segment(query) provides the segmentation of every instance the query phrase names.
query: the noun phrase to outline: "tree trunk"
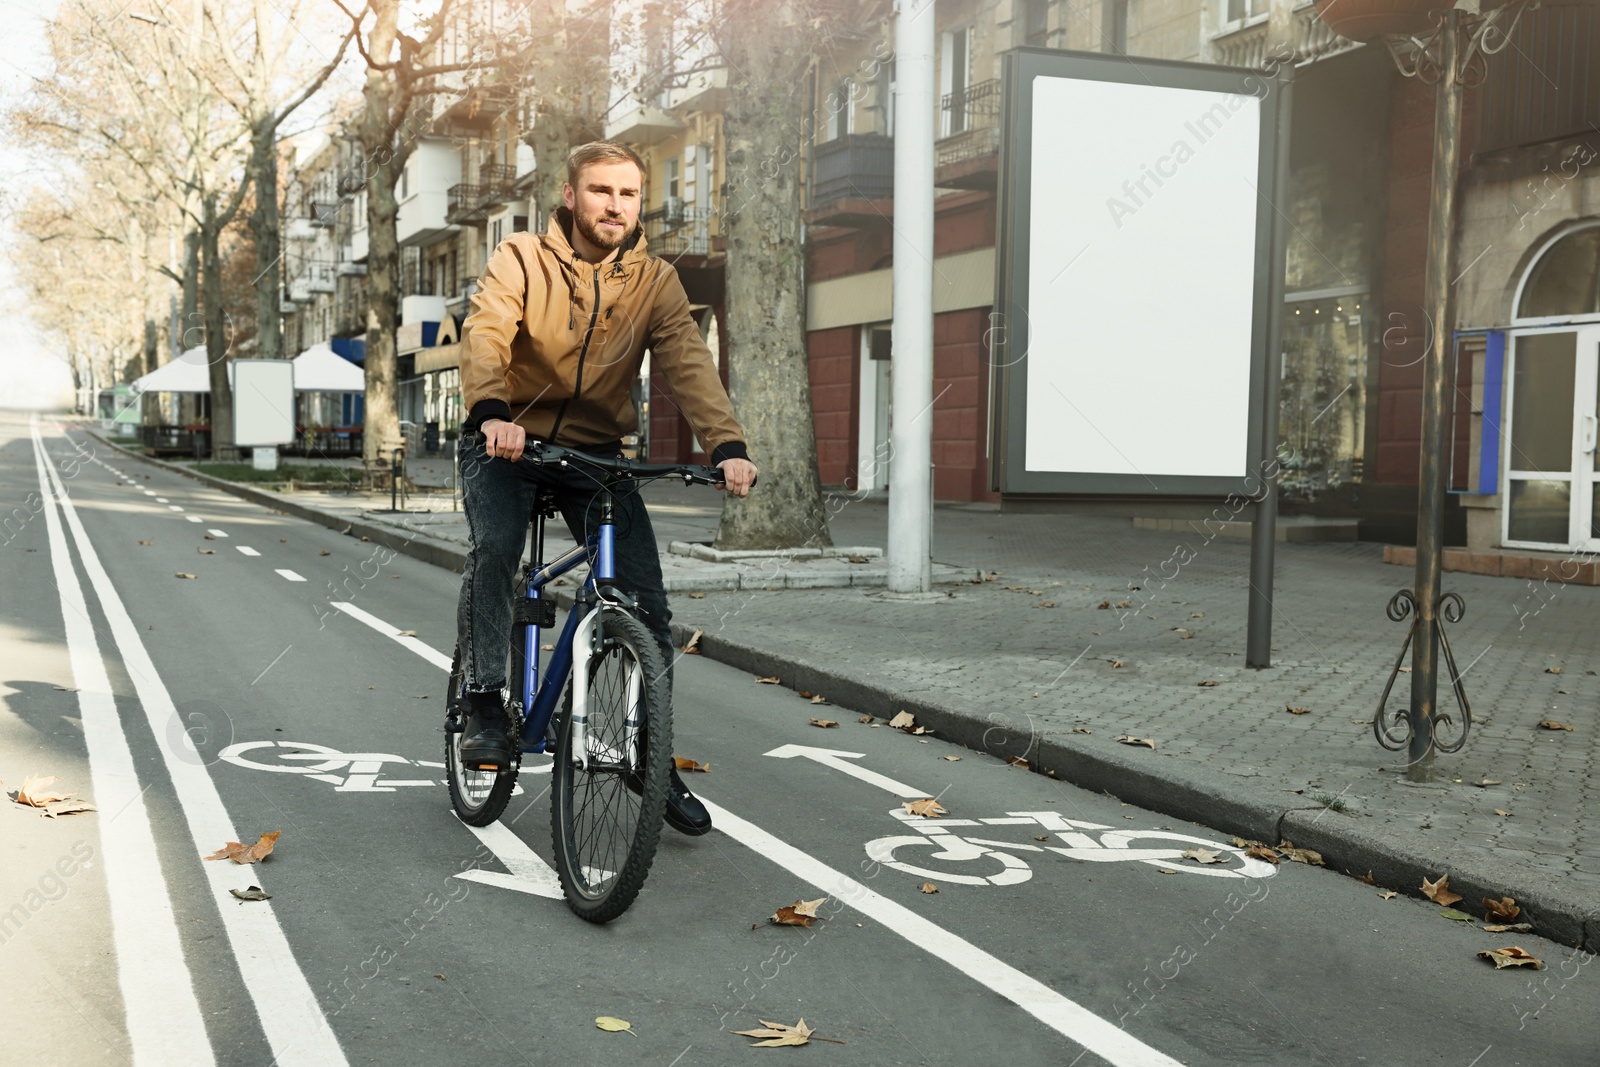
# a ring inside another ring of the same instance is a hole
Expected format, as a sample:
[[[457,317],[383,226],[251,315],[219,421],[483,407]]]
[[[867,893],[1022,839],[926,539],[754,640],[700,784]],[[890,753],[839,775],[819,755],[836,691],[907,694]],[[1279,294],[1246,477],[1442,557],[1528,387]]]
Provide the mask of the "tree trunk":
[[[270,114],[256,120],[252,128],[252,152],[250,162],[256,195],[250,222],[255,241],[255,280],[257,324],[257,354],[264,359],[279,359],[284,355],[280,315],[281,288],[279,284],[281,247],[278,196],[278,169],[276,123],[274,116]]]
[[[383,458],[383,447],[399,441],[396,383],[396,353],[400,298],[400,259],[397,229],[398,204],[394,190],[414,140],[400,135],[411,106],[406,98],[395,116],[397,98],[404,95],[393,71],[368,69],[363,92],[363,110],[359,127],[368,162],[367,193],[369,248],[367,260],[369,301],[364,366],[365,371],[364,460],[373,461]],[[398,18],[393,3],[377,6],[378,18],[369,38],[369,55],[389,56]]]
[[[195,230],[187,230],[184,236],[184,257],[182,295],[178,326],[174,342],[174,358],[203,341],[204,337],[199,316],[200,258],[200,233]]]
[[[217,216],[215,194],[207,194],[203,204],[203,222],[200,234],[203,285],[204,337],[209,374],[211,405],[211,455],[216,460],[231,461],[239,458],[234,442],[232,394],[228,376],[228,341],[223,290],[223,271],[219,247],[221,227]]]
[[[832,545],[820,487],[804,327],[804,252],[801,229],[801,157],[798,133],[806,115],[801,85],[809,52],[794,43],[806,35],[792,1],[731,0],[724,9],[724,46],[730,81],[723,121],[728,165],[721,226],[727,243],[726,288],[730,391],[747,436],[752,459],[760,469],[760,484],[748,498],[726,498],[715,547],[732,550]]]

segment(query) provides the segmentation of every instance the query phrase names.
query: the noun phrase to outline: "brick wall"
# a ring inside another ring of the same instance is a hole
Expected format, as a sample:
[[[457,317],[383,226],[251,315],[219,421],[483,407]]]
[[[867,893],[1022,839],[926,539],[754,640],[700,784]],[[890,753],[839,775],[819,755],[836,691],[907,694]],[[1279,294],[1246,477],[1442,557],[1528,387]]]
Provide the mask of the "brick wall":
[[[988,322],[988,309],[978,307],[934,316],[933,450],[935,499],[960,501],[997,500],[999,495],[989,492],[985,444],[988,398],[988,366],[981,341]]]
[[[814,424],[821,482],[830,485],[854,485],[857,460],[858,361],[859,357],[858,327],[850,326],[810,332],[807,339]]]

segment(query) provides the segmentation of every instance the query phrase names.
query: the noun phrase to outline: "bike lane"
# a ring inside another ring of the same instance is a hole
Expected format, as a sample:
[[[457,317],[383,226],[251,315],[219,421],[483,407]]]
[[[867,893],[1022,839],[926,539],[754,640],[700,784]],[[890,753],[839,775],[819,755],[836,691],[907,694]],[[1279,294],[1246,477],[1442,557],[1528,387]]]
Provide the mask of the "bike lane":
[[[748,833],[689,840],[667,832],[651,879],[631,912],[605,929],[579,923],[558,900],[454,876],[464,861],[496,875],[517,873],[450,817],[443,787],[388,783],[437,780],[444,673],[436,662],[451,647],[455,576],[227,499],[190,502],[204,522],[154,511],[140,522],[181,543],[184,556],[105,552],[112,582],[130,601],[185,727],[213,723],[199,749],[240,831],[284,829],[279,853],[259,869],[298,962],[351,1062],[407,1062],[428,1051],[449,1061],[479,1052],[528,1063],[559,1053],[587,1063],[611,1036],[593,1030],[594,1015],[620,1015],[635,1023],[646,1062],[740,1063],[749,1055],[727,1030],[803,1017],[822,1034],[847,1040],[839,1062],[992,1063],[998,1049],[1022,1063],[1072,1063],[1080,1050],[975,977],[853,904],[838,886],[811,929],[762,925],[775,907],[823,894]],[[1334,1062],[1394,1062],[1393,1049],[1429,1048],[1408,1062],[1468,1062],[1487,1046],[1528,1047],[1512,1013],[1424,1033],[1397,1006],[1401,993],[1455,974],[1465,995],[1504,1001],[1509,984],[1465,955],[1490,941],[1348,880],[1296,865],[1263,879],[1174,873],[1169,839],[1124,838],[1125,851],[1159,849],[1167,862],[1084,859],[1126,829],[1217,836],[1069,788],[938,741],[859,723],[845,709],[813,705],[719,665],[689,657],[679,662],[675,749],[713,766],[690,782],[725,811],[1136,1036],[1157,1052],[1188,1063],[1272,1063],[1338,1053]],[[548,810],[534,757],[505,828],[533,854],[548,857]],[[166,577],[199,547],[214,518],[230,540],[257,549],[191,581]],[[897,792],[837,770],[850,763],[941,801],[950,813],[937,821],[906,816]],[[948,836],[1008,843],[958,847],[944,878],[889,866],[891,862],[943,873],[926,829],[942,824]],[[121,544],[132,533],[121,513],[85,508],[91,537]],[[335,595],[435,652],[432,659],[333,605]],[[241,1048],[261,1039],[247,1022],[212,1023],[213,1033]],[[767,755],[788,745],[861,753],[860,758]],[[205,933],[194,937],[206,973],[228,970]],[[1537,1047],[1558,1056],[1569,1047],[1560,1019]],[[996,851],[1026,862],[1027,880],[994,883],[1015,871]],[[843,725],[819,730],[807,720],[825,715]],[[189,878],[187,889],[205,901],[203,879]],[[269,751],[294,770],[270,771]],[[183,478],[159,492],[178,500]]]

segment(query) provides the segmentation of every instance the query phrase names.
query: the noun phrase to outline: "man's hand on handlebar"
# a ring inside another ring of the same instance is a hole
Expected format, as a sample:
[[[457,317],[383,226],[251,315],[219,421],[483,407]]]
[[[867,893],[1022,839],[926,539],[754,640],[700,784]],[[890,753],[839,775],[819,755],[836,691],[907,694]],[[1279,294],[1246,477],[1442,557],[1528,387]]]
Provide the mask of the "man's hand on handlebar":
[[[484,438],[486,454],[491,458],[504,458],[516,460],[522,457],[526,441],[526,432],[519,424],[498,419],[489,419],[484,421],[480,428]]]
[[[748,495],[756,479],[757,468],[745,458],[730,458],[718,463],[717,466],[723,473],[726,483],[718,489],[725,489],[740,498]]]

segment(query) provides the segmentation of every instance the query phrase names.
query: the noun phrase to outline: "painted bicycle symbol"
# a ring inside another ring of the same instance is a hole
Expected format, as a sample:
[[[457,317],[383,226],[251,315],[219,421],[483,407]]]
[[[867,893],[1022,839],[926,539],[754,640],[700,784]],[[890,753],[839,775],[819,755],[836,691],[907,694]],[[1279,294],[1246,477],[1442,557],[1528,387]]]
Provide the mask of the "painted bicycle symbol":
[[[395,792],[398,788],[443,785],[443,777],[417,778],[388,777],[405,767],[412,767],[444,770],[443,762],[414,760],[395,754],[375,752],[346,752],[316,743],[267,740],[235,743],[220,752],[220,759],[243,768],[278,773],[296,774],[333,785],[336,792],[377,793]],[[537,766],[524,768],[525,773],[549,772],[549,765],[542,763]]]
[[[1171,831],[1133,829],[1117,830],[1110,826],[1066,818],[1055,812],[1012,812],[1001,818],[928,820],[897,807],[889,814],[917,834],[882,837],[866,844],[866,852],[872,860],[908,874],[954,884],[1003,886],[1020,884],[1032,878],[1033,870],[1021,853],[1051,853],[1086,862],[1142,862],[1173,872],[1225,878],[1268,878],[1277,872],[1275,866],[1247,855],[1241,848]],[[1028,825],[1054,834],[1061,846],[1020,843],[952,833],[952,829]],[[1182,855],[1188,847],[1216,851],[1223,862],[1205,865],[1183,862]],[[940,866],[920,866],[895,857],[921,849],[932,849],[918,860]]]

